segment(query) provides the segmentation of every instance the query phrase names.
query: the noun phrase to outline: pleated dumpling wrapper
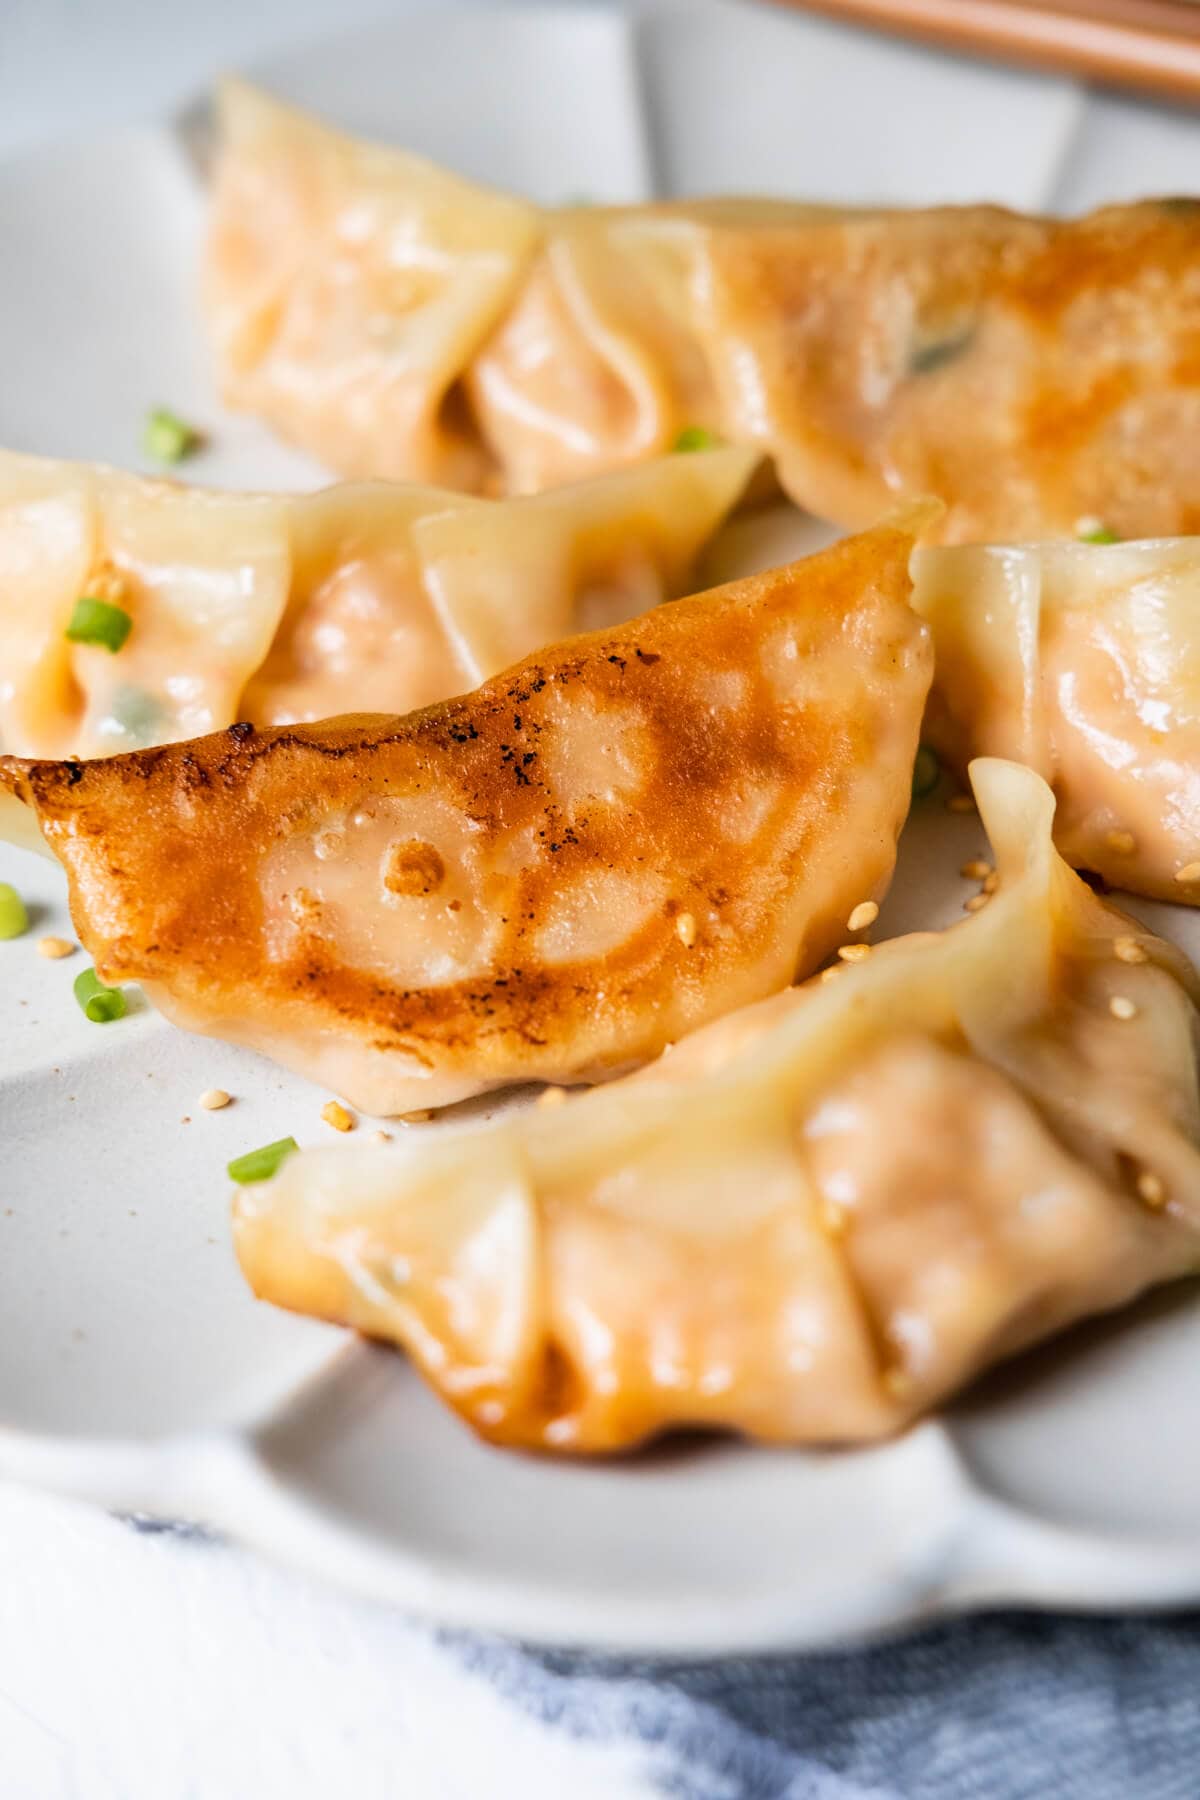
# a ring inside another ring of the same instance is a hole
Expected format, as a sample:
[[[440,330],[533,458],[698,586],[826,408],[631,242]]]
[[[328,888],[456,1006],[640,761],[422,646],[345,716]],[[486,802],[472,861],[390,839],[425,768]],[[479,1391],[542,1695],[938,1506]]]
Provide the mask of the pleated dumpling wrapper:
[[[272,419],[280,430],[344,475],[429,481],[474,492],[484,485],[491,464],[463,407],[459,383],[473,352],[503,316],[538,241],[538,214],[528,204],[473,185],[415,156],[346,138],[238,81],[227,81],[219,94],[221,140],[206,284],[208,314],[227,400]]]
[[[849,528],[862,527],[900,494],[939,493],[949,505],[939,533],[947,542],[1071,533],[1081,515],[1098,515],[1124,537],[1200,528],[1200,202],[1165,200],[1109,207],[1075,221],[1025,216],[989,206],[857,211],[753,199],[543,210],[467,184],[399,151],[357,143],[236,82],[221,97],[222,132],[207,275],[209,312],[225,396],[344,471],[532,491],[668,450],[684,431],[753,445],[771,458],[796,504]]]
[[[439,1393],[483,1435],[510,1445],[577,1452],[623,1449],[671,1427],[719,1427],[794,1444],[868,1440],[891,1432],[947,1398],[988,1364],[1200,1265],[1200,1115],[1195,1056],[1195,975],[1180,953],[1100,901],[1058,857],[1051,844],[1052,797],[1040,778],[1014,764],[983,759],[972,774],[1001,877],[988,905],[947,932],[895,938],[826,982],[786,991],[701,1030],[642,1073],[552,1107],[534,1106],[480,1129],[422,1133],[418,1144],[301,1152],[234,1200],[235,1246],[256,1295],[403,1346]]]
[[[738,499],[755,466],[754,453],[731,449],[662,460],[524,501],[486,502],[443,490],[378,483],[342,486],[306,496],[237,495],[153,481],[102,467],[0,453],[0,750],[43,758],[93,757],[201,735],[241,720],[271,726],[352,711],[406,712],[471,688],[531,651],[570,634],[627,618],[692,588],[695,558]],[[81,600],[94,616],[77,621]]]
[[[927,631],[909,607],[909,551],[929,506],[804,561],[665,606],[617,628],[569,640],[518,664],[471,694],[402,718],[358,718],[267,730],[244,725],[204,739],[91,763],[0,760],[0,783],[30,804],[69,877],[73,922],[106,981],[139,980],[162,1011],[183,1025],[256,1046],[378,1114],[438,1106],[504,1082],[589,1080],[650,1059],[687,1029],[782,987],[817,964],[839,940],[854,904],[880,895],[891,877],[933,661]]]
[[[1014,757],[1041,773],[1056,793],[1055,839],[1071,864],[1099,873],[1113,886],[1167,900],[1200,905],[1200,538],[1137,542],[919,548],[914,556],[914,604],[932,626],[937,670],[924,735],[961,769],[979,754]]]

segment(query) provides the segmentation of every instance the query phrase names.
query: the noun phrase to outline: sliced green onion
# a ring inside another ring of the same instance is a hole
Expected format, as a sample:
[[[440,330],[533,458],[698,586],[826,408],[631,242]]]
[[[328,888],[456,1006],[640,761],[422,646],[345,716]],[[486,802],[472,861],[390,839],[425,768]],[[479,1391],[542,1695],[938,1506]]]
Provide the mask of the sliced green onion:
[[[0,940],[14,939],[27,931],[29,924],[27,909],[19,894],[10,884],[0,882]]]
[[[938,756],[928,745],[921,744],[918,749],[914,763],[912,779],[912,799],[920,799],[931,793],[940,780],[941,768]]]
[[[920,375],[930,373],[954,361],[971,346],[975,334],[972,327],[963,327],[941,336],[929,337],[914,346],[909,357],[908,371],[910,375]]]
[[[115,1021],[126,1014],[126,1002],[122,988],[109,987],[100,980],[93,967],[81,972],[73,984],[75,997],[86,1017],[92,1022],[101,1023]]]
[[[143,432],[143,451],[148,458],[166,464],[177,463],[199,448],[202,442],[201,434],[193,427],[166,408],[155,408],[148,415]]]
[[[129,613],[120,607],[99,598],[84,596],[76,601],[66,632],[67,639],[73,642],[102,645],[112,653],[118,652],[123,646],[132,630],[133,620]]]
[[[701,426],[689,426],[682,429],[674,442],[672,449],[674,453],[686,453],[706,450],[718,447],[719,440],[713,433]]]
[[[1121,541],[1119,535],[1114,531],[1097,515],[1082,515],[1075,521],[1074,534],[1077,541],[1099,545],[1112,544]]]
[[[299,1148],[294,1137],[289,1136],[235,1158],[227,1166],[227,1172],[230,1178],[238,1184],[245,1185],[269,1179],[274,1175],[285,1159]]]

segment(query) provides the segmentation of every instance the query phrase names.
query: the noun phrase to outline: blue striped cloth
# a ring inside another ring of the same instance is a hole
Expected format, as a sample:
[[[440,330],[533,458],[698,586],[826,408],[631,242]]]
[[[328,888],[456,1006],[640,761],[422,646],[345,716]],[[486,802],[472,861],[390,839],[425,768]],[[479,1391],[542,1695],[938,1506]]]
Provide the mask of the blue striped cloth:
[[[632,1737],[653,1748],[647,1792],[684,1800],[1196,1800],[1200,1793],[1200,1616],[1085,1620],[1012,1613],[952,1621],[895,1641],[856,1650],[698,1665],[637,1662],[538,1652],[455,1634],[443,1640],[456,1657],[551,1729],[593,1739]]]

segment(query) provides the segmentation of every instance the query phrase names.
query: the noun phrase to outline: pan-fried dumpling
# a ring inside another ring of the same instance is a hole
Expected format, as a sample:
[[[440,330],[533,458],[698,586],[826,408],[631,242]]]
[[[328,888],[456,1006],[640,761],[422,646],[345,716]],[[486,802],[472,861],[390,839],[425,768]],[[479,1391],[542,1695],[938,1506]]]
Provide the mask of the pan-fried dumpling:
[[[879,895],[891,875],[932,664],[927,631],[908,607],[908,557],[921,512],[807,559],[536,654],[467,696],[410,715],[261,730],[243,724],[206,739],[87,764],[0,760],[0,782],[35,807],[46,839],[69,871],[73,920],[105,980],[138,979],[169,1018],[264,1050],[378,1113],[441,1105],[506,1081],[593,1079],[649,1059],[690,1027],[781,987],[828,955],[856,902]]]
[[[949,505],[939,533],[947,541],[1072,533],[1079,517],[1096,515],[1124,537],[1200,529],[1200,203],[1167,200],[1107,208],[1075,221],[1025,217],[989,206],[911,211],[853,210],[758,200],[702,200],[643,207],[520,208],[520,228],[502,213],[510,254],[470,329],[440,334],[426,364],[416,350],[395,390],[379,348],[393,329],[409,347],[427,308],[425,288],[382,288],[372,277],[403,220],[418,246],[431,241],[428,184],[443,179],[461,217],[513,205],[390,150],[359,147],[239,85],[227,94],[208,283],[226,395],[348,473],[428,475],[426,440],[412,443],[413,392],[424,387],[436,406],[449,394],[463,445],[457,479],[527,492],[657,454],[691,426],[769,453],[796,503],[844,526],[861,527],[900,493],[939,493]],[[236,357],[229,322],[246,312],[256,321]],[[350,248],[332,248],[339,216],[355,220]],[[228,246],[252,239],[255,280]],[[435,268],[452,270],[458,250],[433,250]],[[355,155],[370,160],[361,209]]]
[[[436,489],[378,484],[343,486],[305,497],[239,496],[150,481],[104,468],[0,454],[0,750],[38,757],[99,756],[204,734],[242,719],[260,726],[310,720],[349,710],[405,712],[468,689],[546,642],[631,616],[688,589],[695,556],[738,498],[754,466],[753,452],[730,449],[689,457],[672,457],[534,499],[489,503]],[[76,604],[83,596],[107,601],[133,620],[119,651],[67,636]]]
[[[235,1247],[257,1295],[403,1345],[444,1398],[484,1435],[507,1444],[571,1451],[622,1449],[670,1426],[717,1426],[789,1443],[864,1440],[888,1433],[943,1400],[984,1367],[1089,1315],[1121,1306],[1149,1286],[1200,1267],[1200,1112],[1195,1059],[1195,977],[1183,956],[1098,900],[1052,851],[1052,798],[1039,778],[1011,763],[974,764],[976,793],[996,852],[1000,884],[986,908],[946,932],[893,939],[833,980],[787,991],[700,1031],[644,1072],[553,1108],[531,1107],[480,1130],[438,1132],[418,1146],[303,1152],[235,1199]]]
[[[975,754],[1010,755],[1042,773],[1058,797],[1055,839],[1068,862],[1101,874],[1113,885],[1170,900],[1200,904],[1200,538],[1138,543],[939,547],[915,553],[915,604],[934,630],[937,672],[925,735],[962,769]]]

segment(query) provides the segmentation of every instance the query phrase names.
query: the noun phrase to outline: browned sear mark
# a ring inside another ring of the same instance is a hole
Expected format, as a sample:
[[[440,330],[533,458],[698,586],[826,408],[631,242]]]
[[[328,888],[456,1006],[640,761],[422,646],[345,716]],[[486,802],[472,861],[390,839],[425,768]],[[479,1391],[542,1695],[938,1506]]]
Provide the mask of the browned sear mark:
[[[442,857],[433,845],[417,838],[390,845],[385,864],[384,886],[390,893],[404,897],[420,897],[437,891],[445,878],[445,867]]]

